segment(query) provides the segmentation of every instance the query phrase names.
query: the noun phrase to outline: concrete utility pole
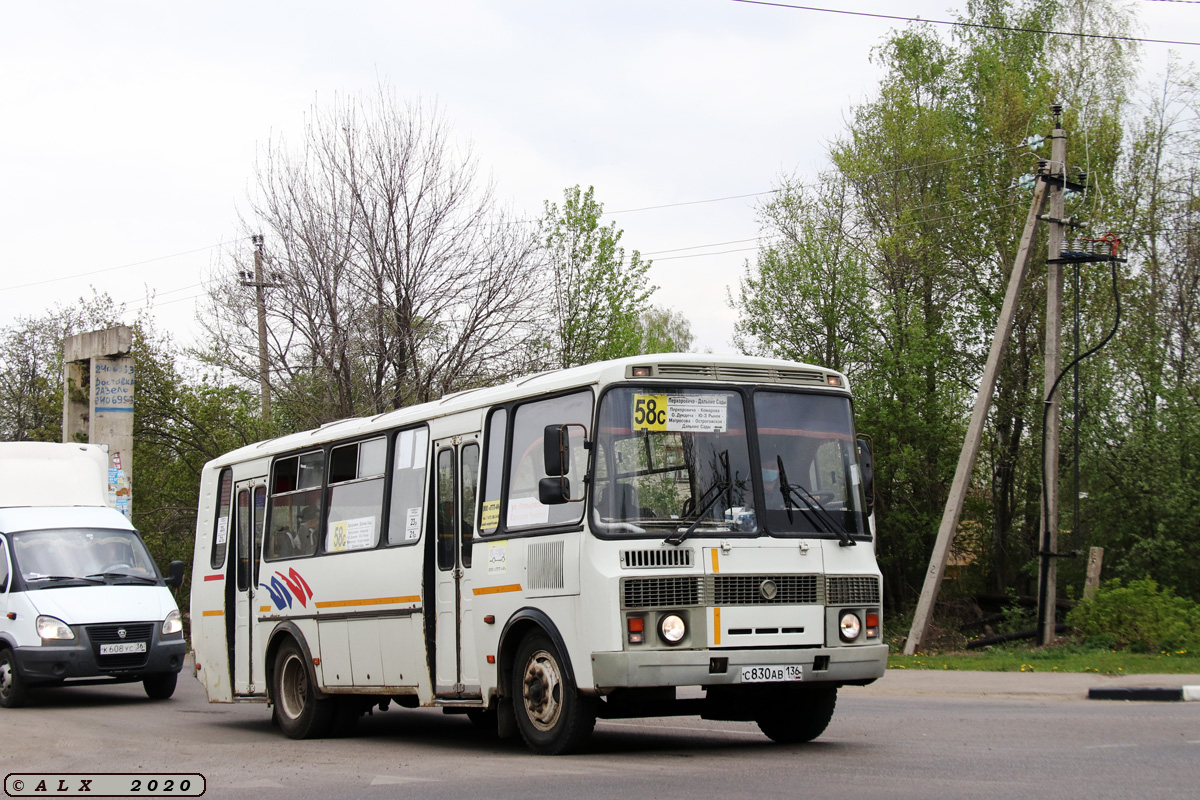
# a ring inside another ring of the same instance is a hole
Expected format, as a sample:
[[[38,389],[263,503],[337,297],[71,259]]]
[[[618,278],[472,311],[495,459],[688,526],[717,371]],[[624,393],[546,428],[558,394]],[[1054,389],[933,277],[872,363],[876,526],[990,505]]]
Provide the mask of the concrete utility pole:
[[[132,329],[125,325],[71,336],[64,340],[63,443],[81,441],[108,446],[109,456],[109,491],[111,504],[129,518],[132,510],[133,423],[135,379],[133,359],[130,355],[132,347]]]
[[[1062,265],[1055,260],[1062,250],[1065,206],[1064,185],[1066,178],[1066,132],[1060,126],[1062,107],[1057,105],[1053,109],[1056,125],[1051,135],[1050,173],[1059,180],[1050,184],[1048,246],[1044,369],[1044,396],[1046,404],[1044,439],[1044,487],[1041,521],[1039,582],[1045,585],[1039,588],[1039,596],[1048,598],[1040,610],[1044,615],[1038,626],[1040,645],[1047,645],[1054,637],[1056,629],[1056,560],[1051,554],[1057,554],[1059,505],[1058,479],[1059,475],[1060,427],[1059,404],[1057,396],[1051,397],[1050,393],[1059,376],[1060,368],[1061,325],[1063,280]]]
[[[981,442],[983,428],[993,396],[1002,355],[1010,335],[1017,306],[1025,279],[1037,224],[1047,197],[1047,181],[1042,173],[1038,179],[991,346],[970,422],[946,504],[915,615],[905,646],[905,653],[911,655],[917,651],[926,635],[967,491]]]
[[[253,280],[243,272],[242,286],[255,286],[259,348],[260,388],[261,412],[264,421],[269,421],[271,416],[269,372],[265,299],[265,290],[268,285],[264,280],[263,269],[263,255],[264,237],[260,234],[251,236],[255,249],[254,259],[255,265]]]

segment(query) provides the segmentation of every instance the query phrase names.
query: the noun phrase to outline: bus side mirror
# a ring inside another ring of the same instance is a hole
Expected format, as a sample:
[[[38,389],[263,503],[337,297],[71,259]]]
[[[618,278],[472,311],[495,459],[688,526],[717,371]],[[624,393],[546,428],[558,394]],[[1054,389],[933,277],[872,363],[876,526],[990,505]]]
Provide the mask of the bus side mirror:
[[[184,574],[184,562],[180,561],[173,561],[169,563],[168,576],[163,582],[169,587],[177,588],[182,585]]]
[[[542,478],[539,482],[538,487],[539,502],[545,505],[551,505],[562,504],[570,501],[570,480],[564,476]]]
[[[858,459],[860,467],[866,501],[868,509],[873,508],[875,500],[874,493],[874,480],[873,457],[870,437],[863,435],[857,438]]]
[[[545,474],[553,477],[564,476],[569,472],[570,452],[570,438],[567,424],[563,424],[549,425],[544,428],[544,454]]]

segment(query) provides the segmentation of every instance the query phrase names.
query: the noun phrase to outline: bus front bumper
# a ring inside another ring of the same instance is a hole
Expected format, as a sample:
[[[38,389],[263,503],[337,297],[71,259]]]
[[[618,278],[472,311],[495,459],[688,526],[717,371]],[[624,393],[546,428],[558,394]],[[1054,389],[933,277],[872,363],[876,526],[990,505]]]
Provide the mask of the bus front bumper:
[[[594,685],[601,694],[620,688],[644,687],[733,685],[744,683],[742,667],[798,667],[802,682],[827,685],[868,684],[882,676],[886,670],[888,650],[887,644],[826,648],[782,649],[753,649],[648,650],[593,653],[591,657]]]

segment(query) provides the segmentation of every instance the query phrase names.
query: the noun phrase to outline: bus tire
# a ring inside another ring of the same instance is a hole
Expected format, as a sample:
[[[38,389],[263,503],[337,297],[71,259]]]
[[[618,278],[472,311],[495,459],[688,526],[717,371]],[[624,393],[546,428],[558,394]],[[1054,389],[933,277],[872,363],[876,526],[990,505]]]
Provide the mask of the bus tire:
[[[596,720],[596,702],[594,698],[581,695],[567,673],[561,656],[552,642],[543,632],[537,631],[526,636],[517,649],[512,674],[512,696],[517,725],[522,737],[531,750],[540,755],[557,755],[576,751],[584,745],[593,731]]]
[[[275,706],[275,714],[281,729],[289,738],[296,739],[320,738],[329,731],[336,711],[334,699],[317,699],[315,676],[299,645],[289,637],[279,647],[272,676],[272,693]]]
[[[808,742],[818,737],[824,732],[835,711],[837,687],[803,689],[792,693],[786,699],[770,708],[764,709],[756,719],[759,729],[773,741],[783,744],[791,744]]]
[[[143,679],[143,688],[148,697],[153,700],[166,700],[172,696],[177,686],[178,674],[173,672],[152,675]]]
[[[12,650],[7,647],[0,647],[0,707],[9,708],[17,708],[26,704],[28,696],[28,687],[18,671]]]

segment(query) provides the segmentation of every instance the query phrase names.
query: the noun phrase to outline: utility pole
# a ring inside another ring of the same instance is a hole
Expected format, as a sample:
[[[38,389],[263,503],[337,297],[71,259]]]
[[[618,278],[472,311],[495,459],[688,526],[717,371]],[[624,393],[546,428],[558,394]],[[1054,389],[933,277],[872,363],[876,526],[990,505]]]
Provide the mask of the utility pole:
[[[267,347],[267,339],[265,290],[269,285],[264,281],[263,266],[263,254],[264,238],[260,233],[251,237],[255,248],[254,257],[255,267],[252,280],[244,271],[241,282],[242,286],[253,286],[256,290],[257,324],[258,328],[261,411],[263,420],[267,422],[271,419],[269,370]]]
[[[946,504],[915,615],[905,646],[905,654],[915,654],[926,634],[943,577],[953,538],[957,528],[981,441],[983,429],[993,396],[1003,351],[1010,335],[1016,310],[1025,279],[1037,224],[1046,200],[1048,183],[1044,171],[1038,176],[1033,198],[1012,270],[973,412]]]
[[[1039,598],[1047,598],[1039,607],[1038,645],[1048,645],[1056,633],[1056,555],[1058,546],[1060,421],[1058,399],[1050,394],[1060,372],[1061,325],[1063,280],[1061,263],[1056,262],[1056,256],[1062,252],[1065,204],[1064,185],[1066,178],[1066,132],[1061,127],[1062,105],[1052,106],[1054,129],[1051,135],[1050,175],[1058,180],[1051,183],[1049,204],[1048,254],[1047,269],[1044,372],[1045,424],[1043,433],[1044,485],[1040,543]]]

